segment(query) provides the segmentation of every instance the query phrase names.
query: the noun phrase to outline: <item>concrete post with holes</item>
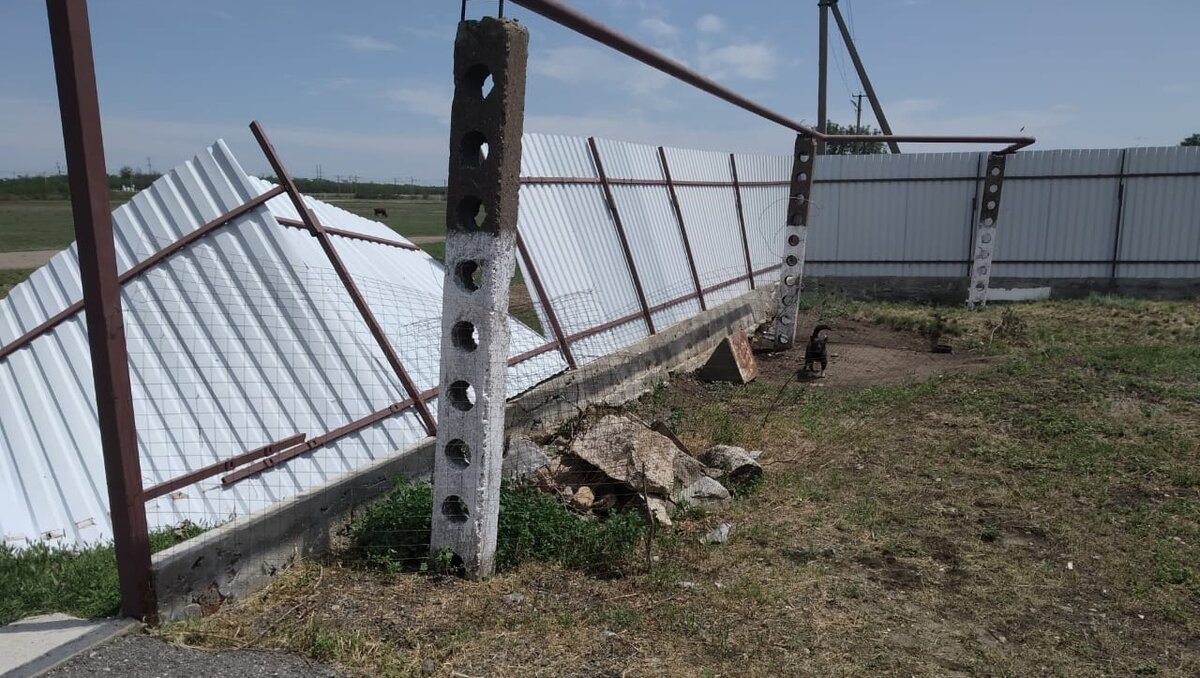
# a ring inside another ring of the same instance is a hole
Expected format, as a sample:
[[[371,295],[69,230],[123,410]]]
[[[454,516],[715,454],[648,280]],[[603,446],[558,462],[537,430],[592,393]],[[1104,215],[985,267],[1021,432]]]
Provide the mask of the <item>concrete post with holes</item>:
[[[451,121],[440,382],[439,425],[435,452],[431,552],[436,564],[459,565],[469,578],[484,578],[494,573],[503,447],[507,358],[509,342],[508,307],[510,282],[514,272],[519,178],[529,32],[517,22],[489,17],[460,23],[455,44],[454,71],[455,88]]]
[[[807,233],[815,154],[814,142],[811,137],[798,135],[795,144],[793,169],[791,177],[786,226],[784,230],[783,257],[780,282],[775,295],[775,313],[771,329],[776,351],[790,349],[795,341],[797,319],[805,258]]]
[[[993,257],[1006,159],[1005,155],[993,153],[989,155],[986,170],[983,193],[974,244],[970,283],[967,303],[969,308],[980,309],[985,308],[993,262]]]

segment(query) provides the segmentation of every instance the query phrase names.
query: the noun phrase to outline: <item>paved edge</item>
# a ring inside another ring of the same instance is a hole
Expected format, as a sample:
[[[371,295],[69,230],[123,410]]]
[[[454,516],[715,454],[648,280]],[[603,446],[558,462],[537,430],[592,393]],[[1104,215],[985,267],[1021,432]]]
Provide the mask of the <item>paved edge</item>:
[[[141,623],[132,619],[114,619],[106,621],[97,628],[81,636],[77,637],[14,668],[3,674],[3,678],[23,678],[43,674],[87,650],[129,633],[142,627]]]

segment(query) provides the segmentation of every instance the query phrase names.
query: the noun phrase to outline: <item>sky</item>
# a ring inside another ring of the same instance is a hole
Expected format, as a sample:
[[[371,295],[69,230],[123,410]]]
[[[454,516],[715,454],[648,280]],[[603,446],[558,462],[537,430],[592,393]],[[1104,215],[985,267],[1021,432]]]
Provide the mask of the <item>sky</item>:
[[[125,165],[161,170],[183,162],[220,137],[228,142],[248,172],[270,173],[247,128],[252,119],[261,121],[292,174],[442,184],[446,174],[453,38],[460,11],[458,0],[91,0],[90,13],[107,160],[110,171]],[[1195,0],[839,0],[893,130],[911,134],[1028,134],[1038,137],[1035,149],[1174,145],[1200,128],[1200,3]],[[790,153],[792,133],[667,77],[508,2],[506,13],[527,25],[531,35],[525,130],[726,151]],[[816,125],[818,0],[566,0],[575,7],[784,114]],[[0,0],[0,175],[54,172],[64,161],[45,5],[41,0]],[[850,96],[861,88],[831,19],[829,118],[844,123],[855,119]],[[495,12],[495,1],[470,0],[469,17]],[[936,150],[976,150],[987,147],[954,146]],[[866,105],[863,122],[876,124]],[[935,150],[906,144],[905,151]]]

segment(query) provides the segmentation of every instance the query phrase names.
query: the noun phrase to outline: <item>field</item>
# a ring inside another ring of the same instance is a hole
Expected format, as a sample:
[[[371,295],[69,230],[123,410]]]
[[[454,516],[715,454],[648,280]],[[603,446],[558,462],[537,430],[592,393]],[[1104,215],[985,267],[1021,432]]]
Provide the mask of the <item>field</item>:
[[[377,675],[652,675],[1200,675],[1200,334],[1200,309],[1193,303],[1137,302],[1100,296],[1086,301],[999,306],[982,313],[943,309],[962,334],[954,339],[958,361],[937,372],[906,361],[880,362],[839,383],[867,347],[903,354],[931,313],[927,307],[818,299],[803,321],[833,323],[835,359],[827,380],[794,380],[799,355],[764,359],[761,379],[747,386],[707,385],[680,374],[628,407],[646,419],[666,419],[692,450],[720,441],[765,450],[762,486],[721,516],[688,515],[653,538],[653,561],[619,577],[598,577],[555,565],[526,564],[483,583],[365,569],[341,553],[294,568],[263,594],[202,621],[167,626],[158,635],[195,647],[283,649]],[[702,546],[699,539],[722,519],[734,524],[727,544]]]

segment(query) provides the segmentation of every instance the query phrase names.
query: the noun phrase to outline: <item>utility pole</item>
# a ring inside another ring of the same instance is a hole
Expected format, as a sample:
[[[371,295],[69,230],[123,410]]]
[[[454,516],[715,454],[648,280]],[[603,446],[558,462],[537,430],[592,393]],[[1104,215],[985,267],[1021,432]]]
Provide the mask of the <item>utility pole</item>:
[[[819,67],[818,90],[818,119],[817,130],[822,133],[827,132],[827,95],[828,53],[828,20],[830,0],[819,0],[820,21],[819,26]],[[816,153],[823,154],[825,150],[825,144],[822,140],[817,142]]]
[[[848,28],[835,0],[830,0],[832,10],[844,43],[858,75],[860,82],[873,109],[878,124],[885,136],[893,134],[871,82],[867,74]],[[892,153],[901,153],[898,144],[893,141],[888,141],[887,143]]]
[[[855,108],[856,112],[856,120],[854,133],[860,133],[862,125],[861,123],[862,111],[862,100],[866,95],[860,92],[861,93],[852,96],[852,104]]]

